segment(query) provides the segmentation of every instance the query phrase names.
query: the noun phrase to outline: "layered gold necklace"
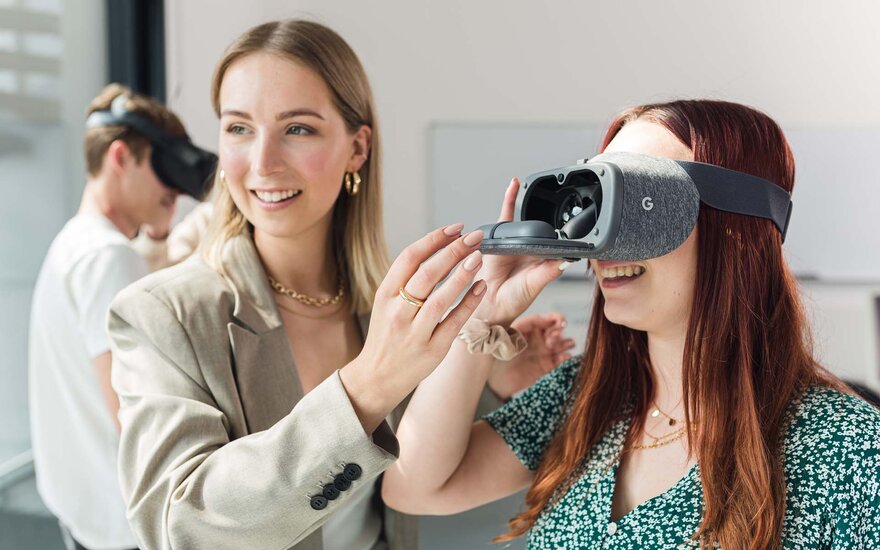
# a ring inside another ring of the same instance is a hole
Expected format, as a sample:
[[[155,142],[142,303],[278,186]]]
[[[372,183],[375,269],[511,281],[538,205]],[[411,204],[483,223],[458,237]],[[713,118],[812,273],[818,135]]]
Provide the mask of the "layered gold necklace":
[[[668,445],[684,437],[687,433],[687,425],[682,426],[667,433],[656,437],[645,430],[643,430],[646,435],[653,440],[651,443],[630,446],[632,450],[641,449],[652,449]],[[678,419],[674,418],[655,406],[653,410],[649,415],[653,418],[657,418],[661,415],[667,418],[667,423],[671,428],[679,424],[684,424]]]

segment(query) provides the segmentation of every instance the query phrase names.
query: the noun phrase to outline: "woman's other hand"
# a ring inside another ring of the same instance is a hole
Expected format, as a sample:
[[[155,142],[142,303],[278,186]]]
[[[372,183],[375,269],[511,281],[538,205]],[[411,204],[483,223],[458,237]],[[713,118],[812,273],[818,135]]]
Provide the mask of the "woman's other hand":
[[[537,315],[531,315],[517,319],[511,326],[522,333],[528,345],[524,351],[509,361],[496,360],[490,372],[488,383],[493,392],[503,400],[508,400],[512,395],[529,387],[540,378],[558,365],[571,357],[570,351],[575,347],[575,340],[565,337],[564,330],[566,326],[565,316],[560,313],[549,313]]]

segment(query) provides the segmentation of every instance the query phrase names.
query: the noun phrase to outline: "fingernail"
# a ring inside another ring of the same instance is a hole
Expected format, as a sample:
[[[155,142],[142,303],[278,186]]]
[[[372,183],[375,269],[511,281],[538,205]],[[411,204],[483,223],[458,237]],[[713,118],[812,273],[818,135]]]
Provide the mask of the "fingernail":
[[[483,294],[486,290],[487,286],[484,280],[481,280],[474,284],[473,293],[475,296],[479,296]]]
[[[475,251],[464,261],[463,268],[467,271],[472,271],[480,264],[481,260],[481,255],[480,251]]]
[[[455,236],[460,234],[464,226],[460,223],[456,224],[450,225],[443,229],[443,233],[448,236]]]
[[[559,264],[558,268],[560,271],[564,271],[574,263],[569,261],[564,261]]]
[[[478,244],[482,241],[483,237],[483,230],[477,230],[472,232],[465,236],[463,241],[465,245],[474,246]]]

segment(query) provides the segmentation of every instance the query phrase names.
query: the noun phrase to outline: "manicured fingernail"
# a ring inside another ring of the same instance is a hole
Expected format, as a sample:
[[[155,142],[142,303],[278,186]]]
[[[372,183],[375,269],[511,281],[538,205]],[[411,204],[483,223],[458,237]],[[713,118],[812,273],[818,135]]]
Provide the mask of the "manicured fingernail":
[[[463,241],[465,245],[471,246],[475,246],[481,242],[483,238],[483,230],[477,230],[472,232],[465,236]]]
[[[480,251],[475,251],[464,261],[463,268],[467,271],[472,271],[478,267],[481,262],[481,255]]]
[[[487,287],[485,281],[481,280],[474,284],[473,293],[475,296],[479,296],[483,294]]]
[[[564,261],[559,264],[558,268],[560,271],[564,271],[574,263],[569,261]]]
[[[456,224],[450,225],[443,229],[444,235],[451,236],[455,236],[460,234],[464,226],[460,223]]]

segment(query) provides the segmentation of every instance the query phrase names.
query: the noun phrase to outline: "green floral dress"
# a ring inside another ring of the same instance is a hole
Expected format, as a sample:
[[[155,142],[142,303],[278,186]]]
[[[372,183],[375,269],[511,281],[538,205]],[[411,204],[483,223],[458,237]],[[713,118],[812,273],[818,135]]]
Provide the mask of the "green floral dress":
[[[795,410],[793,420],[784,440],[786,504],[782,538],[785,549],[880,549],[880,412],[860,399],[826,388],[814,387],[805,392]],[[670,489],[638,506],[614,523],[610,517],[619,456],[630,421],[624,418],[609,429],[582,465],[577,479],[552,507],[544,511],[528,534],[528,549],[591,548],[638,549],[645,548],[671,549],[700,547],[692,538],[700,524],[703,498],[698,463]],[[568,394],[581,361],[578,356],[562,364],[505,405],[485,417],[489,424],[499,433],[526,467],[534,471],[565,413]]]

